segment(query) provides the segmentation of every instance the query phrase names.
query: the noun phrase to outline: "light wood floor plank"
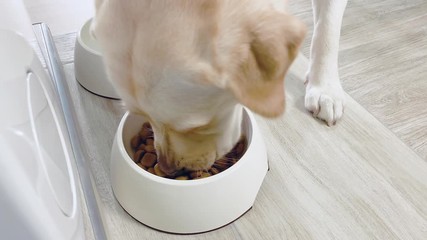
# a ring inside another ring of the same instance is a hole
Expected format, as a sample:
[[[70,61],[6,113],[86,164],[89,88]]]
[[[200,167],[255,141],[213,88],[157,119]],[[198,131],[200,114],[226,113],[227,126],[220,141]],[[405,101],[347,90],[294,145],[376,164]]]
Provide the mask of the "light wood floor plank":
[[[427,2],[422,0],[406,1],[389,1],[385,2],[380,0],[369,1],[355,0],[348,3],[343,22],[339,56],[340,60],[340,74],[344,90],[422,157],[427,161],[427,47]],[[310,0],[301,1],[290,1],[290,10],[305,21],[309,28],[309,37],[313,27]],[[310,36],[304,43],[301,51],[309,57]]]

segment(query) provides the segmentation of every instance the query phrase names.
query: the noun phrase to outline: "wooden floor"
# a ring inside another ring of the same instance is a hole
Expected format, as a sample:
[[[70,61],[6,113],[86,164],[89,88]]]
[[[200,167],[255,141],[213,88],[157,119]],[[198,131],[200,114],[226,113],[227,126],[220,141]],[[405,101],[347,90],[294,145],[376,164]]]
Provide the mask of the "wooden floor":
[[[405,1],[350,1],[344,18],[340,53],[340,70],[343,86],[349,96],[345,116],[335,127],[329,128],[319,121],[312,119],[303,106],[304,87],[302,83],[307,64],[309,37],[305,42],[300,55],[287,78],[287,90],[288,108],[285,116],[275,120],[257,119],[268,147],[271,169],[266,178],[252,210],[234,223],[216,231],[200,235],[182,236],[161,233],[143,226],[128,215],[115,200],[109,181],[109,151],[116,126],[123,112],[119,101],[108,100],[91,94],[76,84],[74,76],[73,47],[75,32],[81,24],[76,19],[84,19],[92,10],[92,3],[80,0],[66,9],[57,6],[57,11],[65,11],[64,15],[57,12],[51,18],[44,9],[63,1],[43,0],[25,0],[33,21],[51,22],[72,94],[84,135],[84,144],[88,147],[88,157],[92,166],[99,196],[99,201],[111,239],[427,239],[427,47],[427,2],[419,0]],[[310,0],[291,1],[290,10],[302,18],[312,28]],[[73,22],[61,17],[74,12],[83,16],[74,16]],[[73,7],[86,10],[73,12]]]
[[[339,69],[344,90],[397,136],[427,161],[427,22],[427,1],[423,0],[399,1],[387,1],[377,0],[369,1],[355,0],[348,3],[343,22],[339,56]],[[290,10],[305,21],[310,28],[308,36],[311,36],[312,30],[311,0],[290,0]],[[309,56],[309,46],[311,39],[307,37],[302,49],[305,56]]]

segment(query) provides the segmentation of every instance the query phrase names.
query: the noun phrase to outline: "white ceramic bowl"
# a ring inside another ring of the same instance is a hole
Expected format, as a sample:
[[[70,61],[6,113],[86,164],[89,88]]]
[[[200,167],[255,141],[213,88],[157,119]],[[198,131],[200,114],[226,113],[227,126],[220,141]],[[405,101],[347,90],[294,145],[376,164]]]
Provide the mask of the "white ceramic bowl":
[[[167,232],[185,234],[198,233],[213,230],[231,223],[251,208],[268,169],[266,149],[253,115],[245,108],[243,115],[242,130],[248,141],[248,148],[240,160],[230,168],[216,175],[201,179],[193,180],[176,180],[159,177],[144,170],[135,164],[129,155],[131,153],[130,140],[140,129],[145,120],[142,116],[126,113],[120,123],[113,144],[111,156],[111,180],[114,193],[121,206],[131,215],[144,224],[155,229]]]
[[[75,73],[76,79],[84,88],[91,92],[101,96],[118,99],[119,97],[107,77],[100,49],[96,41],[90,33],[90,26],[92,21],[90,18],[83,26],[80,30],[77,36],[74,55]]]

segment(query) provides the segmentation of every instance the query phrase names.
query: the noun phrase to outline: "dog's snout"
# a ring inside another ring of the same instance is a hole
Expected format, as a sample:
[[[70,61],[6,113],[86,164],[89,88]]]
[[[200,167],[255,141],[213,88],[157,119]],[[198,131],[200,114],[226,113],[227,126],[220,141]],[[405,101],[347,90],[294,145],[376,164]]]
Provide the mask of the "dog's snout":
[[[160,170],[169,176],[174,176],[178,172],[183,170],[190,171],[205,170],[211,167],[215,160],[216,154],[215,150],[201,154],[203,153],[197,153],[193,155],[185,155],[177,154],[175,151],[174,154],[167,154],[163,151],[157,150],[158,158],[158,162]]]

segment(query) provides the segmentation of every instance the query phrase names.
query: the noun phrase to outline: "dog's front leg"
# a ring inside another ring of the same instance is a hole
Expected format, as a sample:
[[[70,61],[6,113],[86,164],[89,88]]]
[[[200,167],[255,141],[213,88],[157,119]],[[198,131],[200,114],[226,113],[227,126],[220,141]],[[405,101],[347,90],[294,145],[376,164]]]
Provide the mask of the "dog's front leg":
[[[306,86],[305,107],[312,112],[314,116],[327,122],[329,126],[333,125],[342,116],[345,103],[345,96],[340,81],[338,71],[338,59],[339,41],[343,15],[348,0],[312,0],[314,21],[314,28],[311,46],[309,67],[306,82]]]

